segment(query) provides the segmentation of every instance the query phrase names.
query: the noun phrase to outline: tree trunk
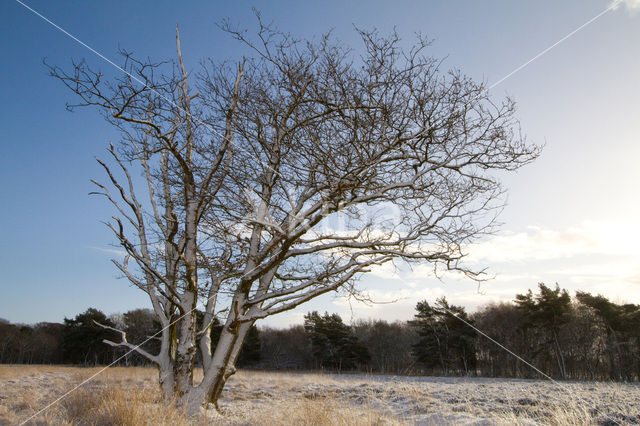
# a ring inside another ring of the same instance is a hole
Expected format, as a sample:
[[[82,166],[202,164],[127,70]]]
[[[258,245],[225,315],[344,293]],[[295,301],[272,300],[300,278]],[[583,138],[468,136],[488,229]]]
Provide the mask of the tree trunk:
[[[558,336],[556,332],[554,331],[553,335],[556,355],[561,376],[564,381],[567,377],[566,368],[564,357],[559,342]]]
[[[174,396],[174,375],[173,366],[168,358],[160,361],[160,364],[158,365],[159,381],[160,386],[163,400],[167,402],[171,401]]]
[[[178,324],[178,341],[175,358],[173,363],[174,381],[174,394],[178,399],[190,392],[193,385],[193,368],[196,352],[196,344],[195,340],[196,334],[196,317],[191,310],[185,314]],[[195,295],[191,294],[191,298],[195,307]],[[186,300],[187,304],[192,301]],[[188,291],[185,296],[189,295]]]
[[[186,408],[189,414],[193,414],[208,408],[210,403],[219,412],[218,401],[227,379],[235,373],[235,364],[243,342],[250,328],[253,323],[244,323],[237,325],[232,321],[228,321],[222,331],[212,358],[204,372],[203,379],[199,386],[185,385],[185,380],[175,375],[175,385],[172,391],[172,396],[176,401],[178,405]],[[168,391],[168,387],[163,387],[163,392]],[[175,367],[172,371],[178,371]]]
[[[218,401],[228,378],[235,373],[235,364],[245,338],[254,322],[239,323],[236,319],[239,313],[232,313],[226,321],[212,356],[207,342],[209,338],[208,333],[201,335],[199,345],[203,353],[203,362],[204,376],[202,381],[198,386],[193,386],[193,366],[196,349],[196,315],[188,314],[177,323],[176,333],[167,332],[163,337],[163,347],[158,362],[161,388],[164,400],[174,400],[177,405],[185,408],[189,414],[194,414],[207,409],[211,404],[219,412]],[[165,345],[173,345],[175,349],[164,350]],[[177,345],[173,342],[177,340]]]

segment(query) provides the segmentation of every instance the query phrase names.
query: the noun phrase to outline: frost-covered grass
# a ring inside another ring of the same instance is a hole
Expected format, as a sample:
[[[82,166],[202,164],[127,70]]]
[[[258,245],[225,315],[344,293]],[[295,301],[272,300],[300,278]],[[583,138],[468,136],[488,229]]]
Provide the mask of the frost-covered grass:
[[[286,424],[313,425],[434,424],[547,424],[564,425],[587,424],[640,424],[640,388],[635,384],[568,382],[557,385],[547,381],[497,379],[429,378],[353,375],[329,375],[242,371],[231,378],[220,401],[224,416],[218,416],[213,413],[189,418],[177,408],[160,404],[156,381],[156,371],[151,368],[117,368],[109,369],[41,414],[33,424],[83,424],[159,425],[217,424],[256,425]],[[0,424],[18,424],[99,369],[50,366],[0,366]]]

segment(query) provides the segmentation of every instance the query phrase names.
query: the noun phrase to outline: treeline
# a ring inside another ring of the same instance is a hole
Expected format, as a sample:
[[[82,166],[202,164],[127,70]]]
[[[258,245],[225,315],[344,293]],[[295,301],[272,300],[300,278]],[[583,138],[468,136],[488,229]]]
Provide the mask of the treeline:
[[[125,349],[108,345],[102,341],[106,339],[115,342],[121,341],[121,334],[106,327],[124,331],[128,342],[141,347],[151,353],[157,353],[159,349],[159,339],[152,337],[160,331],[160,325],[152,311],[148,309],[137,309],[121,314],[108,316],[93,307],[71,319],[65,318],[63,323],[41,323],[34,325],[13,324],[0,318],[0,363],[23,364],[54,364],[101,365],[109,364],[118,360],[118,365],[146,365],[148,361],[136,353],[130,353]],[[260,356],[260,341],[258,329],[253,327],[248,334],[238,360],[238,366],[243,367],[257,363]],[[216,318],[211,333],[212,342],[217,342],[222,326]],[[203,316],[198,311],[197,320],[201,321]]]
[[[617,304],[602,296],[578,291],[573,299],[567,292],[558,287],[552,288],[540,284],[536,295],[531,291],[525,294],[517,295],[514,303],[506,303],[489,305],[471,317],[477,328],[484,331],[490,336],[540,369],[556,378],[567,379],[616,380],[637,381],[640,377],[640,304]],[[476,340],[476,356],[480,374],[490,376],[535,377],[535,372],[489,340],[480,338]]]
[[[424,301],[417,304],[414,319],[407,322],[357,321],[350,327],[343,324],[339,316],[326,314],[321,316],[314,312],[305,316],[305,325],[283,330],[262,329],[261,333],[262,351],[261,367],[272,369],[302,369],[355,370],[394,374],[465,375],[495,377],[540,378],[540,374],[508,351],[513,352],[551,377],[558,379],[636,381],[640,378],[640,306],[633,304],[617,304],[602,296],[578,291],[573,299],[566,290],[539,284],[538,290],[516,295],[514,302],[489,304],[471,315],[462,307],[449,304],[445,297],[432,304]]]
[[[111,327],[122,326],[133,337],[132,341],[142,342],[144,337],[155,329],[156,325],[151,311],[142,309],[131,311],[126,314],[108,317],[97,309],[91,308],[72,319],[65,318],[63,323],[40,323],[33,325],[13,324],[0,318],[0,363],[25,364],[63,364],[102,365],[110,363],[123,353],[103,343],[103,339],[118,340],[118,334],[110,330],[98,326],[95,322]],[[122,363],[137,362],[133,356],[126,359]],[[144,347],[154,346],[152,342]]]
[[[287,329],[251,328],[238,362],[238,367],[275,370],[361,371],[388,374],[464,375],[499,377],[538,378],[540,374],[507,351],[512,351],[547,374],[558,379],[619,380],[633,381],[640,379],[640,305],[617,304],[604,297],[578,291],[573,299],[566,290],[540,284],[538,290],[516,295],[513,302],[488,305],[471,314],[441,298],[430,304],[426,300],[417,304],[415,318],[406,322],[388,322],[380,320],[357,321],[347,326],[338,314],[311,312],[306,315],[304,323]],[[103,339],[120,340],[117,332],[97,326],[96,322],[126,331],[129,342],[139,345],[160,329],[151,310],[140,309],[108,317],[100,311],[91,308],[72,319],[65,318],[63,324],[43,323],[31,326],[14,324],[0,320],[0,363],[77,364],[92,365],[109,364],[127,352],[102,343]],[[118,362],[123,365],[143,365],[146,361],[133,353]],[[153,353],[157,351],[158,340],[150,339],[142,347]],[[221,326],[217,321],[212,328],[212,342],[217,340]]]

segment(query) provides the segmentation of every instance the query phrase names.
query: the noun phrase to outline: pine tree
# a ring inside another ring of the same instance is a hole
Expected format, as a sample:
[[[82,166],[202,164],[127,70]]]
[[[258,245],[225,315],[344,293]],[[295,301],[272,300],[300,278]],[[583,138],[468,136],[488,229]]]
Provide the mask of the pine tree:
[[[551,347],[553,351],[558,367],[561,378],[567,379],[567,371],[564,351],[561,344],[560,333],[562,327],[568,323],[571,319],[572,308],[570,296],[566,290],[561,290],[557,283],[555,289],[551,289],[543,283],[539,283],[539,293],[535,296],[530,289],[527,294],[520,294],[516,295],[515,303],[525,314],[526,319],[525,324],[525,328],[533,330],[542,343],[541,350],[545,347]]]
[[[440,368],[443,374],[447,375],[455,371],[459,371],[468,374],[475,374],[476,364],[475,331],[459,319],[472,323],[464,308],[459,306],[449,305],[445,297],[437,299],[433,307],[426,301],[419,302],[416,307],[417,312],[413,320],[408,323],[417,329],[420,339],[413,347],[412,353],[417,361],[428,369],[435,369]]]
[[[581,304],[592,308],[605,325],[606,335],[606,350],[609,366],[609,375],[612,380],[633,380],[640,377],[640,306],[632,304],[619,305],[612,302],[607,298],[601,295],[593,296],[589,293],[577,291],[576,297]]]
[[[325,313],[322,317],[315,311],[305,315],[305,330],[310,338],[313,355],[320,368],[334,369],[339,371],[346,370],[352,370],[369,362],[370,356],[366,347],[360,343],[350,327],[344,323],[339,315]]]
[[[75,364],[104,364],[110,362],[113,351],[110,347],[103,343],[103,339],[113,339],[115,333],[96,325],[96,322],[109,326],[115,326],[103,313],[95,308],[90,308],[83,313],[79,314],[73,319],[64,318],[63,341],[64,361]]]

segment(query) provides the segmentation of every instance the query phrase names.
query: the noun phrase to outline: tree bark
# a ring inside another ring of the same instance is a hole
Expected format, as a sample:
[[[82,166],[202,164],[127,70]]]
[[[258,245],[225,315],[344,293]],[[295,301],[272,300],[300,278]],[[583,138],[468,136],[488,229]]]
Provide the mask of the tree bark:
[[[188,312],[179,322],[179,336],[175,359],[173,364],[174,380],[174,393],[177,398],[180,398],[188,393],[193,386],[193,368],[196,351],[195,336],[196,329],[195,316],[192,312]]]

